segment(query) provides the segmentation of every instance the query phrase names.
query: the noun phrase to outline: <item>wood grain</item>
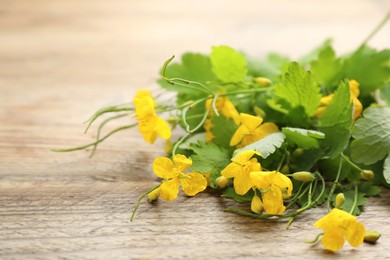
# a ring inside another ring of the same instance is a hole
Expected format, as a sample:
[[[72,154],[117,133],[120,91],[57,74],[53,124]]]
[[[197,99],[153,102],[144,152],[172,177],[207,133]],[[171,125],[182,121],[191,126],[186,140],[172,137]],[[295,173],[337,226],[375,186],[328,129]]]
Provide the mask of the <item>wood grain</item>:
[[[360,219],[368,229],[378,229],[383,235],[376,246],[366,244],[355,250],[348,245],[337,254],[329,254],[319,245],[310,246],[303,241],[313,238],[318,232],[311,224],[326,212],[321,208],[303,214],[285,231],[286,222],[265,222],[222,212],[232,203],[212,193],[204,193],[192,198],[181,197],[172,203],[142,204],[133,223],[128,221],[138,196],[157,182],[151,170],[152,159],[162,154],[164,143],[160,142],[153,146],[144,143],[135,129],[119,133],[100,146],[94,158],[88,159],[88,151],[60,154],[51,152],[50,148],[74,146],[93,141],[96,128],[83,136],[84,122],[96,109],[104,106],[131,101],[135,90],[141,88],[157,89],[155,81],[162,62],[173,54],[179,55],[185,51],[208,52],[210,45],[227,44],[246,51],[252,55],[262,56],[273,50],[297,57],[321,42],[326,37],[333,36],[337,52],[354,49],[390,8],[389,1],[307,1],[233,1],[106,1],[100,0],[80,1],[16,0],[10,1],[0,0],[0,259],[105,259],[109,258],[122,259],[188,258],[192,259],[219,258],[308,258],[349,257],[363,259],[382,259],[390,256],[386,246],[390,243],[389,212],[390,193],[386,191],[378,198],[371,198]],[[374,47],[387,48],[390,29],[388,24],[371,42]],[[107,130],[128,122],[126,118],[108,126]]]

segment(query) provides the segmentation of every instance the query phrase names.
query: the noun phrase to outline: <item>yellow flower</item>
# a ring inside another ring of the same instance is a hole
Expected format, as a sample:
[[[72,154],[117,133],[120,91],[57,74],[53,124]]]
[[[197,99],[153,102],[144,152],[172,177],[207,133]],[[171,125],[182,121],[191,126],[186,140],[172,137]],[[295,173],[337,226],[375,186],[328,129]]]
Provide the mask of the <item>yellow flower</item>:
[[[218,112],[227,118],[232,118],[237,126],[239,123],[239,114],[233,104],[229,99],[227,96],[219,96],[215,102],[215,106]],[[210,118],[209,119],[205,120],[204,127],[205,131],[206,129],[206,141],[211,141],[214,137],[211,131],[213,127],[213,125]],[[212,103],[212,99],[211,98],[207,100],[206,99],[205,106],[207,110],[210,107]],[[211,118],[215,114],[213,109],[211,109],[209,113],[209,115]]]
[[[262,118],[243,113],[240,113],[240,120],[241,124],[234,134],[230,142],[230,146],[234,146],[243,147],[254,142],[259,140],[264,137],[270,134],[278,131],[278,127],[272,123],[266,123],[262,124],[263,120]]]
[[[250,177],[254,188],[258,188],[262,194],[262,203],[265,210],[267,214],[280,214],[284,212],[286,208],[283,204],[283,195],[291,196],[293,187],[290,179],[286,176],[279,172],[273,171],[255,171],[250,173]]]
[[[232,163],[228,165],[222,170],[221,175],[227,178],[234,178],[233,184],[236,193],[240,195],[246,194],[252,187],[252,183],[250,177],[250,172],[255,171],[260,171],[261,167],[256,158],[252,158],[254,154],[261,155],[257,152],[252,150],[242,152],[232,159]]]
[[[145,141],[150,143],[154,143],[158,135],[159,136],[164,139],[169,139],[171,136],[171,130],[168,124],[161,117],[157,116],[155,111],[156,103],[151,94],[148,90],[141,90],[137,92],[133,102],[135,106],[136,112],[136,116],[138,120],[139,131],[143,136]]]
[[[202,191],[206,189],[207,185],[207,180],[202,174],[197,172],[193,172],[185,174],[184,171],[189,168],[192,164],[192,160],[183,155],[178,154],[174,156],[172,161],[166,157],[159,157],[154,160],[153,165],[153,170],[156,175],[164,180],[160,187],[160,197],[165,200],[170,201],[176,199],[179,191],[179,185],[182,184],[182,189],[186,195],[193,196]]]
[[[343,247],[345,239],[348,241],[351,246],[356,247],[360,246],[363,242],[366,231],[365,227],[361,222],[357,222],[356,217],[340,209],[334,208],[332,211],[322,218],[315,223],[314,222],[314,226],[324,230],[324,235],[322,239],[322,243],[325,248],[334,252],[339,250]]]
[[[359,88],[359,84],[358,82],[354,80],[350,80],[349,82],[351,99],[353,102],[353,107],[354,105],[353,112],[353,120],[356,120],[359,116],[360,118],[363,108],[363,107],[358,97],[360,93]],[[331,94],[329,95],[321,98],[320,100],[320,104],[316,111],[314,115],[317,117],[320,117],[326,109],[333,98],[335,94]]]

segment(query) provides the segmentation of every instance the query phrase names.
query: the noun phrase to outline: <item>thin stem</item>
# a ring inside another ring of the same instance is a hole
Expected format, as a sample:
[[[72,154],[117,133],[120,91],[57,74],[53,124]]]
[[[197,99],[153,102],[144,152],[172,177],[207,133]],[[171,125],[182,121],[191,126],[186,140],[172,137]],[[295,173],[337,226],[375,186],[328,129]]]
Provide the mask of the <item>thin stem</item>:
[[[322,235],[324,235],[324,233],[319,233],[313,240],[309,241],[305,241],[305,243],[308,243],[313,244],[317,242]]]
[[[327,206],[328,212],[331,211],[331,199],[334,192],[338,183],[340,177],[342,166],[343,159],[342,161],[342,156],[340,156],[340,161],[338,170],[335,181],[333,183],[327,199]]]
[[[161,185],[161,183],[160,183],[151,189],[140,195],[140,197],[139,197],[136,205],[133,211],[131,216],[130,221],[133,221],[133,219],[137,210],[138,209],[143,198],[153,191],[160,187]]]
[[[85,123],[89,123],[88,124],[84,132],[86,134],[92,124],[97,118],[106,113],[117,112],[129,111],[133,111],[135,109],[132,107],[121,107],[121,105],[117,106],[113,106],[107,107],[100,109],[91,116]]]
[[[346,156],[342,153],[341,152],[341,156],[354,168],[359,171],[362,171],[362,169],[354,163]]]
[[[377,32],[386,24],[390,17],[390,10],[386,15],[376,27],[371,32],[363,41],[359,47],[359,49],[361,48],[368,43]]]
[[[354,196],[354,200],[353,204],[349,213],[352,214],[353,214],[354,211],[357,206],[358,196],[358,186],[356,185],[354,185],[354,192],[355,192]]]
[[[99,140],[101,131],[104,126],[109,122],[115,119],[122,118],[120,117],[128,116],[128,114],[121,114],[119,115],[118,115],[111,117],[108,118],[101,123],[98,128],[97,131],[96,141]],[[98,143],[94,145],[89,157],[91,158],[95,153],[98,145]]]
[[[56,152],[67,152],[79,150],[82,150],[91,146],[93,146],[102,142],[109,137],[114,134],[120,131],[131,128],[137,125],[138,124],[130,124],[132,125],[128,125],[117,128],[112,131],[100,139],[92,143],[85,145],[77,147],[65,149],[51,149],[51,151]]]

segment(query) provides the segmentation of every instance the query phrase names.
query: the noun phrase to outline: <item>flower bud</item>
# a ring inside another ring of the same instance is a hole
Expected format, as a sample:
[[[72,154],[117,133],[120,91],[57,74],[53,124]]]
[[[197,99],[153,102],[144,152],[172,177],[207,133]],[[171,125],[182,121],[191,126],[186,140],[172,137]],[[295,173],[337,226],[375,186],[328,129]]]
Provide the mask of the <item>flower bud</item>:
[[[343,204],[345,200],[345,197],[343,193],[339,193],[336,195],[335,202],[335,207],[339,209],[340,209]]]
[[[258,85],[258,86],[263,87],[267,87],[271,85],[272,83],[273,82],[269,79],[264,77],[257,77],[254,79],[255,81]]]
[[[256,116],[260,117],[264,119],[266,117],[266,113],[263,111],[265,110],[263,110],[257,106],[254,106],[254,111],[256,115]]]
[[[251,204],[251,211],[255,213],[260,214],[263,212],[264,208],[263,204],[260,198],[260,197],[255,195],[252,199]]]
[[[152,191],[149,193],[148,194],[148,199],[149,203],[151,203],[155,201],[159,198],[160,194],[160,188],[156,188],[156,189]]]
[[[368,181],[372,180],[374,177],[374,172],[371,170],[362,170],[360,174],[361,179]]]
[[[295,157],[300,157],[304,152],[305,151],[301,148],[298,148],[294,150],[293,155]]]
[[[374,230],[372,230],[370,231],[365,234],[364,241],[370,243],[374,244],[381,236],[381,235],[378,231]]]
[[[224,177],[225,176],[221,176],[216,179],[216,183],[217,187],[221,189],[225,188],[228,184],[228,180],[229,182],[228,178]]]
[[[285,165],[281,168],[280,172],[284,174],[288,174],[290,171],[290,169],[288,165],[287,164]]]
[[[314,175],[309,172],[305,171],[301,171],[299,172],[295,172],[292,176],[294,180],[300,181],[304,183],[311,182],[315,179]]]

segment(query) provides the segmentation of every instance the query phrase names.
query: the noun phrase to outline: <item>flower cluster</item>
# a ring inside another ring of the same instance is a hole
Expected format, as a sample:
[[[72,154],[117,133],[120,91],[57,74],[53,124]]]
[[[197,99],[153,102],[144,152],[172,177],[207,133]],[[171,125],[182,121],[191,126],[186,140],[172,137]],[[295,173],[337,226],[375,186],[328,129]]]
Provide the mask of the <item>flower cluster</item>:
[[[247,57],[228,46],[213,47],[210,55],[186,54],[185,62],[172,65],[173,57],[164,63],[159,84],[168,91],[176,92],[176,102],[163,103],[148,90],[138,90],[132,103],[126,106],[117,106],[100,109],[89,121],[89,126],[97,118],[104,114],[113,112],[122,113],[108,118],[98,127],[97,141],[87,145],[60,151],[72,151],[93,147],[92,153],[98,144],[114,133],[136,126],[146,142],[154,144],[159,136],[168,143],[167,156],[156,157],[151,168],[160,179],[157,185],[142,195],[135,207],[131,220],[145,195],[152,202],[160,198],[170,202],[177,198],[181,188],[185,195],[190,196],[213,189],[222,197],[236,201],[239,206],[226,208],[228,212],[265,220],[274,219],[287,220],[288,227],[300,213],[325,204],[329,213],[313,225],[323,230],[322,245],[329,251],[339,251],[343,246],[346,239],[352,247],[359,247],[364,241],[375,242],[381,235],[375,231],[366,232],[364,225],[356,220],[369,196],[376,196],[381,192],[379,185],[388,185],[384,173],[390,169],[378,170],[377,164],[383,165],[390,149],[386,140],[390,127],[385,118],[390,117],[390,109],[386,103],[390,99],[380,93],[390,93],[390,86],[383,83],[390,80],[390,75],[381,72],[390,71],[390,64],[381,61],[388,60],[387,52],[378,52],[363,45],[352,54],[336,57],[333,48],[327,44],[318,49],[318,55],[301,64],[284,58],[278,58],[278,62],[265,61],[269,69],[249,65]],[[100,138],[100,132],[103,126],[110,121],[125,116],[133,120],[132,124],[121,127]],[[375,79],[360,74],[363,68],[377,71]],[[182,128],[176,136],[170,132],[177,127]]]

